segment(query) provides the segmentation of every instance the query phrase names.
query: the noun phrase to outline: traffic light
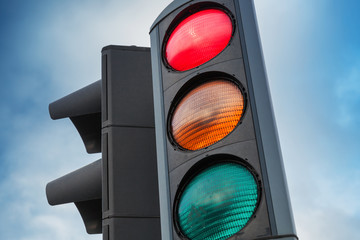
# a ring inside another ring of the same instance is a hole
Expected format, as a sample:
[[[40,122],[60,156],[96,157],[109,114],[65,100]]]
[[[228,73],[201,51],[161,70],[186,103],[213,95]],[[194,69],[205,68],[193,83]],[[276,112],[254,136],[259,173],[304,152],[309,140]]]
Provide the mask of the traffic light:
[[[153,80],[155,121],[159,185],[162,239],[171,240],[183,239],[196,240],[284,239],[289,240],[297,239],[291,209],[278,139],[258,33],[253,2],[252,0],[218,0],[214,1],[188,0],[179,0],[171,3],[156,19],[150,30]]]
[[[154,117],[150,49],[142,47],[112,46],[102,48],[102,79],[53,103],[49,107],[51,118],[56,119],[69,117],[74,124],[83,140],[88,153],[102,152],[102,159],[95,162],[49,183],[46,188],[47,199],[50,204],[54,205],[74,202],[78,209],[84,221],[88,233],[103,233],[103,240],[132,239],[141,239],[156,240],[160,239],[160,224],[159,201],[156,160]]]

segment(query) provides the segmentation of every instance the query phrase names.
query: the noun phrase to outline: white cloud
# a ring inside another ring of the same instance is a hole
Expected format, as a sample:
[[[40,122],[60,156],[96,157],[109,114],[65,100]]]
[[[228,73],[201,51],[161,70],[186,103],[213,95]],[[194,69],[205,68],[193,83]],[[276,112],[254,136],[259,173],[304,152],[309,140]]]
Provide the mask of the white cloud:
[[[50,69],[56,85],[67,90],[78,88],[97,80],[101,78],[101,50],[104,46],[111,45],[127,45],[150,46],[149,30],[151,25],[158,15],[167,4],[171,2],[170,0],[160,0],[156,2],[140,0],[125,3],[113,0],[109,1],[100,2],[84,5],[75,5],[67,11],[59,11],[49,17],[47,24],[43,26],[40,33],[41,49],[39,55]]]
[[[359,236],[360,232],[358,227],[360,223],[359,218],[350,217],[342,212],[335,209],[328,209],[316,208],[312,209],[308,208],[299,216],[298,221],[298,231],[301,232],[300,239],[324,239],[328,240],[351,239],[355,239]]]

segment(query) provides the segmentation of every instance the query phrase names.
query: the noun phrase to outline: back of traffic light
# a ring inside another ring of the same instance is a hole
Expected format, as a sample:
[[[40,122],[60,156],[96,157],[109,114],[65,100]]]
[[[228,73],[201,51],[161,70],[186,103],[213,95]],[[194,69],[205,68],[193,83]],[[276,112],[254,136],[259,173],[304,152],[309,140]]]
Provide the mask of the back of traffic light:
[[[102,135],[103,186],[103,203],[103,240],[138,239],[156,240],[160,239],[160,220],[156,160],[155,137],[151,70],[150,49],[145,47],[107,46],[102,49]]]
[[[158,168],[161,214],[162,239],[174,240],[179,239],[199,240],[206,239],[216,240],[225,239],[297,239],[294,226],[283,166],[260,44],[252,0],[187,1],[179,0],[171,3],[158,17],[151,28],[151,42]]]
[[[49,109],[52,119],[69,118],[74,124],[83,140],[88,153],[102,152],[102,159],[70,173],[47,184],[46,191],[47,198],[50,205],[55,205],[74,202],[84,221],[88,234],[103,233],[103,240],[132,239],[141,239],[156,240],[160,239],[160,222],[156,162],[154,121],[150,56],[150,48],[130,46],[107,46],[102,49],[102,80],[96,82],[50,104]]]

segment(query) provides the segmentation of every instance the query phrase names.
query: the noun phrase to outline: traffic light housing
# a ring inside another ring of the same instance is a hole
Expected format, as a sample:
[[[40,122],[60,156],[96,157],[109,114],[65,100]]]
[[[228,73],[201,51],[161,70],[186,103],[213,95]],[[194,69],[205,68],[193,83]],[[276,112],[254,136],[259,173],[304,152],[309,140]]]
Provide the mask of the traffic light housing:
[[[155,119],[161,215],[162,238],[171,240],[182,239],[196,240],[205,239],[219,240],[224,239],[297,239],[291,209],[278,139],[258,33],[253,2],[252,0],[187,1],[179,0],[171,3],[156,19],[150,30],[154,97]]]
[[[47,184],[46,191],[47,198],[50,205],[55,205],[74,202],[82,217],[88,234],[103,233],[103,240],[132,239],[141,239],[156,240],[160,239],[160,221],[156,158],[151,68],[150,49],[142,47],[109,45],[102,49],[102,80],[96,82],[50,104],[49,109],[52,119],[69,118],[74,124],[83,140],[88,153],[102,152],[102,159],[57,179]]]
[[[156,159],[155,136],[152,85],[150,49],[143,47],[107,46],[102,49],[102,131],[103,191],[103,240],[134,239],[143,239],[156,240],[160,239],[160,217]]]

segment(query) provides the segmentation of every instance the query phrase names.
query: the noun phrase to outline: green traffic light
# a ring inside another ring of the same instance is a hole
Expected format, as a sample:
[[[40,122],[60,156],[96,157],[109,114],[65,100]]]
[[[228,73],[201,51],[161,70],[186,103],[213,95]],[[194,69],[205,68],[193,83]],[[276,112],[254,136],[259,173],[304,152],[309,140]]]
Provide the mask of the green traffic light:
[[[195,240],[221,240],[226,239],[238,232],[247,224],[254,212],[258,202],[258,188],[257,183],[252,173],[243,165],[231,162],[223,162],[211,166],[202,171],[191,180],[182,193],[178,204],[177,215],[177,220],[181,231],[188,239]]]

